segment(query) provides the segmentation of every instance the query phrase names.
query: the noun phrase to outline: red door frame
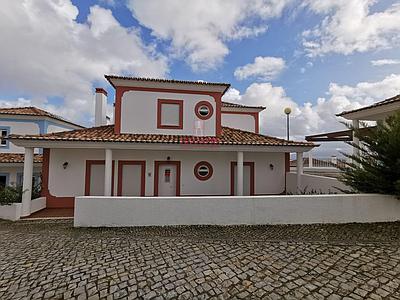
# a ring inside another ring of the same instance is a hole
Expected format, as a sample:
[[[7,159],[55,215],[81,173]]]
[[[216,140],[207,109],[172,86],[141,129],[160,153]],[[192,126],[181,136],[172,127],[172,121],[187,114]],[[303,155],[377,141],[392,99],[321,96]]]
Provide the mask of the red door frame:
[[[141,166],[141,187],[140,196],[144,197],[145,195],[145,179],[146,165],[146,161],[132,160],[122,160],[118,161],[118,177],[117,192],[117,196],[122,196],[122,192],[123,172],[123,166],[126,165],[137,165]]]
[[[244,162],[243,165],[246,166],[250,166],[250,194],[251,196],[255,195],[255,171],[254,162]],[[230,179],[231,185],[231,196],[234,196],[234,177],[235,175],[234,168],[237,164],[237,162],[232,161],[231,164],[231,181]]]
[[[154,164],[154,196],[158,196],[159,169],[160,165],[175,165],[176,167],[176,196],[180,196],[180,189],[181,169],[181,161],[155,161]]]
[[[91,166],[94,165],[105,165],[105,160],[86,160],[86,164],[85,183],[85,196],[90,196],[90,186],[91,170]],[[113,159],[112,164],[112,189],[111,194],[113,197],[114,193],[114,176],[115,170],[114,172],[115,166],[115,162]]]

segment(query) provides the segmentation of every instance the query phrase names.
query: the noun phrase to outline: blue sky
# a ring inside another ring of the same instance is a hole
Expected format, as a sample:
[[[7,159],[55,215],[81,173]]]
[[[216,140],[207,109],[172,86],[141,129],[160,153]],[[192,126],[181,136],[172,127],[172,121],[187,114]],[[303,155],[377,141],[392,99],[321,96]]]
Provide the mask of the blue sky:
[[[360,107],[400,93],[400,6],[396,1],[342,0],[309,0],[305,1],[285,0],[210,1],[144,0],[45,0],[41,1],[8,1],[0,14],[0,38],[5,42],[0,50],[0,105],[37,105],[89,126],[93,119],[93,89],[100,85],[110,92],[109,109],[112,114],[113,89],[103,80],[104,73],[224,82],[230,82],[232,86],[224,100],[268,107],[261,118],[261,129],[263,133],[279,136],[284,136],[284,107],[291,106],[293,110],[293,138],[300,139],[309,134],[343,128],[334,115],[340,111]]]
[[[331,54],[322,58],[309,58],[302,55],[296,55],[296,51],[302,51],[301,42],[303,31],[315,26],[324,18],[305,9],[298,11],[294,17],[293,7],[283,13],[279,18],[275,18],[268,23],[268,30],[260,36],[227,42],[230,52],[224,60],[223,64],[216,69],[202,72],[193,72],[190,67],[183,60],[175,60],[171,61],[169,77],[179,79],[215,81],[229,82],[234,87],[242,92],[253,82],[253,78],[246,80],[236,80],[233,74],[236,68],[251,62],[257,56],[271,56],[284,58],[289,66],[274,82],[276,85],[283,86],[289,96],[299,103],[307,101],[315,102],[318,97],[324,96],[330,83],[334,82],[343,85],[354,85],[361,81],[373,81],[378,80],[389,74],[400,73],[400,64],[387,66],[383,68],[376,68],[371,64],[371,60],[384,59],[388,57],[395,59],[400,59],[400,53],[399,48],[347,55]],[[99,4],[111,9],[116,19],[125,27],[139,27],[143,39],[149,44],[156,39],[151,34],[151,30],[140,24],[133,16],[123,1],[115,1],[112,6],[103,1]],[[78,22],[86,22],[90,7],[99,3],[99,1],[90,1],[75,0],[71,2],[79,8]],[[371,7],[371,12],[377,12],[392,5],[396,1],[380,1]],[[162,41],[157,45],[162,52],[168,48],[169,41]],[[307,62],[312,62],[314,66],[307,69]],[[301,68],[306,68],[306,73],[301,73]]]

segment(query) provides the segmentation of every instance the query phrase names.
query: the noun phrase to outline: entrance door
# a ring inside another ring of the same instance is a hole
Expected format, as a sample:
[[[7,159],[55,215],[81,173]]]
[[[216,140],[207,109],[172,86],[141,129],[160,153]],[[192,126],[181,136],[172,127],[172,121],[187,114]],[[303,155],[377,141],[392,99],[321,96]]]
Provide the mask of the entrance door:
[[[118,161],[118,185],[117,196],[145,196],[145,161]]]
[[[85,196],[104,196],[104,189],[105,167],[105,160],[87,160],[86,163],[85,187]],[[114,160],[112,166],[112,196],[114,192]]]
[[[176,161],[155,161],[155,177],[154,196],[180,196],[180,162]]]
[[[254,162],[244,162],[243,165],[243,195],[245,196],[254,195]],[[231,162],[231,195],[236,195],[237,193],[237,163],[235,162]]]

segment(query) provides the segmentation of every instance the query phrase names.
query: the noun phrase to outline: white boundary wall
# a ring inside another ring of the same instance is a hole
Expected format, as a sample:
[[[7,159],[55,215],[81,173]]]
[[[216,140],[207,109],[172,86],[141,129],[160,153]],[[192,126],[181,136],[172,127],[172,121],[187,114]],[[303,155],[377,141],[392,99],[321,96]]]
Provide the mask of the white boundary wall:
[[[303,174],[301,177],[301,184],[302,188],[300,192],[302,192],[305,188],[307,192],[315,191],[318,193],[324,193],[326,194],[331,193],[338,194],[342,194],[342,192],[336,188],[344,190],[351,190],[351,189],[338,180],[334,178],[322,176]],[[287,182],[286,184],[287,188],[287,192],[295,194],[297,193],[297,173],[287,173],[286,176]]]
[[[14,221],[19,220],[20,218],[21,213],[22,205],[21,203],[13,203],[9,205],[0,205],[0,219],[4,219]]]
[[[121,226],[182,225],[198,225],[202,224],[217,225],[231,225],[246,224],[250,225],[265,224],[293,224],[371,222],[400,221],[400,200],[390,196],[374,194],[347,194],[343,195],[304,195],[282,196],[249,196],[239,197],[225,196],[203,197],[97,197],[91,196],[75,198],[74,227],[98,227],[102,226],[113,227]]]
[[[0,205],[0,219],[4,219],[14,221],[19,220],[21,215],[22,204],[20,203],[13,203],[9,205]],[[42,197],[34,199],[31,202],[31,213],[33,213],[42,209],[46,208],[46,197]]]

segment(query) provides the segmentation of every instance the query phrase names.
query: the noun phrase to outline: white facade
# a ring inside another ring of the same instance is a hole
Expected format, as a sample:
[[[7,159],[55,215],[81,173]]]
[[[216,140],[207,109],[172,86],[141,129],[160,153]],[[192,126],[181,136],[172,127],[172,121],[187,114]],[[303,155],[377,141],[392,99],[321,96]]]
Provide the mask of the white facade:
[[[39,123],[26,120],[4,120],[0,118],[0,128],[9,128],[9,134],[40,134],[40,127]],[[13,144],[8,142],[6,146],[0,148],[1,153],[24,153],[24,147],[19,147]],[[39,153],[39,149],[37,149],[35,153]]]
[[[5,137],[6,137],[12,134],[23,135],[33,135],[51,133],[81,128],[83,127],[76,125],[56,119],[45,116],[36,116],[12,114],[2,114],[0,110],[0,130],[6,132]],[[22,163],[4,163],[0,162],[0,175],[2,180],[5,180],[7,185],[22,185],[23,165]],[[1,143],[0,148],[0,153],[19,154],[23,154],[25,150],[24,147],[17,146],[13,143],[4,139],[4,143]],[[37,183],[40,177],[41,167],[41,163],[35,163],[33,170],[34,181]],[[34,154],[41,154],[42,149],[38,148],[34,148]],[[16,112],[19,108],[15,108]]]
[[[59,121],[54,120],[52,121],[47,120],[47,117],[37,118],[39,117],[19,116],[2,116],[0,113],[0,129],[8,129],[8,135],[13,134],[29,135],[34,134],[42,134],[58,132],[75,129],[82,128],[78,126],[68,125]],[[8,145],[0,147],[0,153],[24,153],[24,148],[16,146],[12,143],[6,143]],[[39,149],[35,149],[35,153],[39,153]]]
[[[114,196],[118,188],[118,161],[138,161],[142,160],[146,161],[145,178],[145,197],[154,195],[155,161],[167,161],[168,157],[173,161],[181,161],[180,196],[189,195],[231,195],[231,162],[236,162],[236,152],[216,152],[168,151],[112,150],[112,157],[114,164]],[[50,153],[49,184],[49,191],[53,196],[62,197],[72,197],[85,195],[85,181],[86,171],[85,166],[87,160],[105,160],[105,150],[85,149],[52,149]],[[244,162],[254,162],[254,194],[279,194],[284,192],[285,188],[284,153],[262,153],[253,152],[244,154]],[[194,174],[194,166],[201,161],[206,161],[210,163],[213,169],[213,174],[210,179],[203,181],[196,178]],[[91,174],[91,181],[99,183],[93,194],[98,195],[105,191],[102,183],[104,179],[104,165],[95,165],[94,170]],[[64,162],[68,162],[68,168],[63,167]]]
[[[252,132],[256,132],[256,121],[253,115],[247,114],[238,114],[226,113],[222,112],[222,126],[230,127]]]
[[[189,135],[196,135],[215,136],[216,132],[216,103],[214,98],[208,95],[176,93],[168,93],[141,91],[128,91],[123,94],[121,110],[121,133],[142,133],[147,134],[151,133],[160,134]],[[164,129],[157,128],[158,106],[158,100],[183,100],[183,129]],[[195,110],[195,105],[201,101],[207,101],[213,108],[213,114],[208,120],[201,120],[196,117]],[[201,126],[202,131],[195,128]],[[198,126],[196,122],[200,123]]]
[[[208,84],[179,81],[170,81],[117,77],[109,80],[115,89],[115,122],[113,126],[96,127],[75,132],[76,140],[69,136],[64,139],[62,134],[43,137],[39,139],[15,138],[14,142],[27,148],[42,147],[44,151],[43,173],[45,174],[43,184],[49,207],[73,207],[74,197],[87,196],[212,196],[243,195],[277,195],[285,192],[287,164],[287,152],[299,152],[311,150],[313,145],[289,142],[254,134],[258,129],[258,115],[263,108],[239,106],[232,104],[223,105],[220,98],[230,85],[216,83]],[[106,91],[96,88],[97,99],[105,99]],[[98,109],[98,120],[105,115]],[[224,129],[223,125],[240,130]],[[101,105],[104,101],[95,101]],[[223,107],[228,113],[222,113]]]

